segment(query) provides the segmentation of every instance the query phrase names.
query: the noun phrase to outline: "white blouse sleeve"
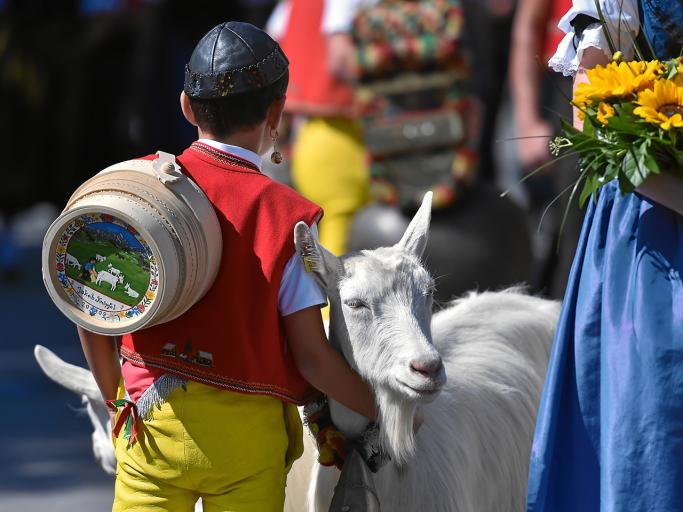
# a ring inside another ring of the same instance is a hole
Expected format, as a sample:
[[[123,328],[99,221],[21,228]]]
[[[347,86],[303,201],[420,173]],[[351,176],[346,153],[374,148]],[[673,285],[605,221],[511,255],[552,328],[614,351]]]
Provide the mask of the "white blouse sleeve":
[[[607,56],[611,58],[610,48],[600,23],[595,23],[588,26],[578,40],[575,39],[574,29],[570,23],[578,15],[583,14],[599,20],[599,17],[594,0],[574,0],[571,8],[561,19],[558,26],[566,34],[558,46],[556,52],[549,61],[549,65],[554,71],[559,72],[566,76],[572,76],[576,73],[584,51],[587,47],[594,47],[602,50]],[[599,0],[600,7],[616,49],[622,51],[626,60],[633,58],[633,40],[639,32],[639,20],[637,4],[637,0]]]

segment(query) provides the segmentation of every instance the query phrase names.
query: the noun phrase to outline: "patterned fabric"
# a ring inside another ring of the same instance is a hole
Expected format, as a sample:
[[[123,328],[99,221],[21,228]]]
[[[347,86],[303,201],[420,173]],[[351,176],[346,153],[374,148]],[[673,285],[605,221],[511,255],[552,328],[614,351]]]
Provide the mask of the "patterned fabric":
[[[354,20],[353,35],[358,48],[358,62],[363,78],[375,77],[394,72],[403,72],[407,70],[442,69],[451,69],[463,66],[459,46],[462,35],[463,13],[459,0],[427,0],[417,1],[383,0],[378,5],[361,10]]]
[[[381,0],[375,5],[360,10],[354,21],[352,34],[358,49],[358,62],[362,87],[358,95],[359,110],[363,113],[365,141],[371,160],[372,198],[380,202],[400,206],[409,210],[419,207],[425,192],[432,190],[434,194],[433,208],[444,208],[453,204],[473,181],[478,158],[467,138],[464,119],[468,114],[469,102],[461,93],[467,67],[461,45],[463,14],[460,0],[425,0],[415,1]]]

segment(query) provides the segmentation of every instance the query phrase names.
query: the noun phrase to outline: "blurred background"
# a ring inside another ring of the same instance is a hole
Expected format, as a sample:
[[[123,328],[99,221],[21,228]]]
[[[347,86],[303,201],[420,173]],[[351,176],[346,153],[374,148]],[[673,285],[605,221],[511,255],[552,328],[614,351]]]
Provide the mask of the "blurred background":
[[[195,44],[210,28],[225,20],[243,20],[268,29],[290,58],[290,81],[286,118],[278,131],[285,164],[267,165],[264,171],[322,205],[327,214],[320,228],[321,242],[337,254],[396,242],[428,189],[435,192],[432,232],[425,262],[436,277],[440,304],[470,289],[495,289],[524,282],[532,292],[561,299],[581,220],[577,207],[567,207],[567,194],[550,203],[576,179],[575,161],[549,162],[548,138],[559,130],[559,118],[569,119],[570,82],[545,70],[545,64],[559,41],[557,21],[572,3],[565,0],[197,0],[0,0],[0,142],[3,183],[0,189],[0,383],[6,392],[3,417],[4,435],[0,445],[0,511],[109,510],[114,481],[100,470],[92,455],[89,424],[79,398],[46,379],[33,358],[33,346],[40,342],[69,362],[85,366],[74,328],[50,301],[41,282],[40,255],[42,236],[78,185],[110,164],[161,150],[180,154],[197,136],[183,118],[178,103],[185,66]],[[550,165],[522,184],[520,180],[545,163]]]

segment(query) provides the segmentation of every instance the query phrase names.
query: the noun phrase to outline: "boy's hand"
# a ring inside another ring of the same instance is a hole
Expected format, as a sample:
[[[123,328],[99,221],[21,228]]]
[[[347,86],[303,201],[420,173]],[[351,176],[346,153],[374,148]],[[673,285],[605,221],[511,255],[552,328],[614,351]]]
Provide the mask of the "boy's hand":
[[[296,367],[304,378],[313,386],[336,401],[364,416],[374,422],[377,417],[374,395],[368,384],[352,369],[341,355],[331,346],[326,337],[319,308],[311,307],[283,317],[287,340],[292,352]]]
[[[116,411],[109,409],[108,412],[109,412],[110,422],[110,427],[112,431],[114,429],[117,411]]]
[[[357,451],[373,474],[391,460],[390,456],[382,448],[380,438],[380,426],[376,423],[370,423],[358,438],[348,439],[338,430],[332,421],[327,397],[323,396],[314,402],[308,404],[304,407],[305,423],[315,438],[318,448],[318,462],[324,466],[335,466],[341,470],[347,457],[353,450]]]

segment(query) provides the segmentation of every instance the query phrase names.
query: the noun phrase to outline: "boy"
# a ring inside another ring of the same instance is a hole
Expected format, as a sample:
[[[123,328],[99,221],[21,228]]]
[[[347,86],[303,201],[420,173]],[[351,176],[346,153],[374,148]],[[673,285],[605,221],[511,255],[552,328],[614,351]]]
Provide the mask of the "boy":
[[[184,171],[203,189],[217,211],[224,241],[220,272],[208,294],[180,318],[122,337],[120,353],[124,360],[121,368],[115,339],[78,329],[82,347],[104,398],[121,409],[114,433],[118,466],[113,510],[190,511],[200,495],[206,511],[282,511],[284,499],[284,484],[289,466],[302,452],[302,426],[294,405],[311,400],[319,390],[373,420],[376,408],[370,388],[326,341],[319,308],[326,300],[294,253],[293,226],[301,219],[314,227],[322,213],[319,207],[261,174],[259,154],[276,138],[288,80],[287,60],[278,45],[260,30],[246,23],[228,22],[215,27],[198,43],[186,68],[181,107],[186,119],[198,128],[199,140],[177,158]],[[120,400],[124,390],[116,392],[122,375],[129,400]],[[119,430],[127,422],[125,434]]]

